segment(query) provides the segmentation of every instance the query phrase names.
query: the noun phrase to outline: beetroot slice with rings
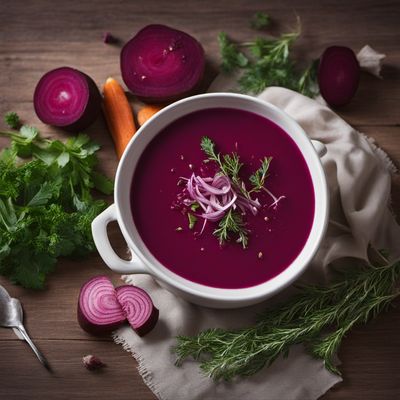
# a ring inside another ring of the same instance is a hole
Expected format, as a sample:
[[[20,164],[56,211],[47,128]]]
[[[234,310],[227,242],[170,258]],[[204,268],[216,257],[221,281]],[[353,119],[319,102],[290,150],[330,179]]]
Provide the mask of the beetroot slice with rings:
[[[153,329],[158,320],[159,310],[154,305],[149,295],[143,290],[137,287],[129,285],[126,285],[116,288],[116,294],[118,302],[120,303],[128,321],[131,326],[140,337],[144,335]]]
[[[78,321],[81,327],[86,331],[93,334],[104,334],[109,333],[119,327],[127,320],[124,312],[116,297],[116,292],[112,283],[107,276],[98,276],[91,279],[81,288],[78,304]]]
[[[62,128],[68,131],[76,132],[86,128],[93,123],[100,113],[102,99],[99,91],[95,83],[89,76],[78,70],[68,67],[62,67],[50,71],[43,76],[39,81],[35,89],[34,96],[34,105],[35,111],[40,120],[47,124]]]
[[[123,48],[121,54],[121,71],[124,82],[132,93],[141,99],[150,102],[163,102],[172,101],[194,92],[203,75],[205,63],[204,51],[200,43],[190,35],[163,25],[149,25],[138,32]]]

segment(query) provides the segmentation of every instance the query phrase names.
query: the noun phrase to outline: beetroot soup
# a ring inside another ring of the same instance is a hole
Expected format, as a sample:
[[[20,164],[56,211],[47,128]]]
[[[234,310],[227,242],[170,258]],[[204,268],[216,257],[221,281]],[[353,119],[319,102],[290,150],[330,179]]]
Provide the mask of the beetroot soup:
[[[143,153],[134,174],[131,190],[131,203],[134,222],[142,239],[149,250],[164,266],[180,276],[197,283],[220,288],[245,288],[266,282],[287,268],[302,250],[311,230],[314,214],[314,191],[310,174],[303,156],[295,143],[283,130],[270,120],[250,112],[225,108],[213,108],[195,112],[178,119],[166,127],[152,140]]]

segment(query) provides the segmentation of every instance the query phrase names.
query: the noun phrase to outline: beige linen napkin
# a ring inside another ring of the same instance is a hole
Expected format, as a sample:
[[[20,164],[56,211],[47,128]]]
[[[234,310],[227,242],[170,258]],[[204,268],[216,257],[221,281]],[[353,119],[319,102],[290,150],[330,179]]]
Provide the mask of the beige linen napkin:
[[[144,338],[140,338],[128,327],[121,328],[114,333],[114,339],[135,356],[139,363],[139,370],[145,382],[159,399],[172,400],[218,399],[269,400],[315,400],[341,379],[327,371],[320,360],[312,359],[300,345],[293,348],[287,359],[279,359],[269,368],[265,368],[249,379],[240,379],[230,383],[216,383],[201,374],[197,363],[188,361],[180,368],[174,366],[174,357],[169,350],[175,343],[175,336],[179,334],[195,334],[204,329],[213,327],[230,328],[245,326],[254,323],[255,313],[271,302],[239,310],[212,310],[190,304],[160,287],[151,277],[130,275],[123,278],[128,282],[140,286],[149,292],[160,311],[160,319],[155,329]],[[367,243],[372,243],[375,247],[388,249],[393,256],[400,256],[400,230],[389,210],[391,179],[390,174],[395,168],[385,153],[363,135],[356,131],[327,107],[311,99],[289,90],[281,88],[268,88],[259,97],[282,109],[299,122],[310,138],[322,141],[327,147],[327,153],[322,159],[330,191],[331,211],[329,228],[320,250],[302,279],[308,281],[323,281],[329,278],[329,264],[347,257],[366,259]],[[213,89],[222,91],[220,85]]]

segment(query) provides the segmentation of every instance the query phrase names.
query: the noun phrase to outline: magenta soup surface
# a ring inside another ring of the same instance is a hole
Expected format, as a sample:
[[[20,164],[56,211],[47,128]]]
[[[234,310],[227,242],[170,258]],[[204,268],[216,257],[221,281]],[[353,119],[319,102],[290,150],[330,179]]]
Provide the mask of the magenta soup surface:
[[[193,282],[217,288],[246,288],[266,282],[286,269],[300,253],[308,238],[313,222],[315,201],[313,184],[307,165],[298,147],[285,131],[268,119],[250,112],[226,108],[211,108],[189,114],[172,122],[151,141],[142,154],[135,171],[131,187],[131,205],[134,222],[144,243],[157,260],[176,274]],[[182,188],[177,185],[179,177],[190,177],[192,172],[204,176],[204,168],[212,168],[204,162],[205,156],[200,147],[202,136],[207,136],[215,142],[217,150],[223,154],[236,151],[244,165],[241,176],[246,180],[259,166],[259,160],[267,156],[273,156],[265,186],[277,196],[285,195],[276,208],[268,207],[272,202],[270,197],[263,193],[255,195],[263,206],[256,216],[246,214],[246,220],[250,231],[248,248],[243,249],[241,245],[233,241],[221,246],[213,233],[218,223],[209,222],[201,235],[197,234],[201,229],[203,221],[200,217],[194,229],[189,229],[187,216],[171,207]],[[178,226],[184,229],[177,231]]]

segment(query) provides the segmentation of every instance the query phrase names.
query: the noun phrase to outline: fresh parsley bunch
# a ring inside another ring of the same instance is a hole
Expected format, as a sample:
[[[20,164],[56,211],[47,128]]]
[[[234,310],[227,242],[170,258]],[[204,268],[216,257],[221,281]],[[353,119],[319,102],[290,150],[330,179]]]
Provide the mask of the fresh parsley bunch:
[[[93,199],[91,192],[94,188],[105,194],[111,194],[113,190],[113,182],[94,170],[97,161],[96,152],[100,147],[83,134],[70,138],[64,143],[58,140],[43,139],[36,128],[24,125],[18,131],[0,132],[0,135],[9,137],[11,141],[11,148],[4,149],[0,155],[0,273],[15,283],[27,288],[40,289],[44,287],[46,276],[54,270],[58,258],[62,256],[77,257],[82,256],[95,249],[91,234],[91,222],[106,206],[105,201]],[[29,161],[22,162],[21,158],[29,158]]]

